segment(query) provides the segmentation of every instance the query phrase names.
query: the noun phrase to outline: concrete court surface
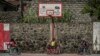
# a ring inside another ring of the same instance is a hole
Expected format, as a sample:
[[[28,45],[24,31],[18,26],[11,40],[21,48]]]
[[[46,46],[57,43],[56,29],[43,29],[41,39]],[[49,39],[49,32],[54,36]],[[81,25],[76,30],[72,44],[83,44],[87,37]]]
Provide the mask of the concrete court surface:
[[[0,53],[0,56],[100,56],[100,54],[94,54],[88,55],[84,55],[72,54],[38,54],[26,53],[22,53],[21,55],[17,55],[13,54],[15,55],[10,55],[7,53]]]

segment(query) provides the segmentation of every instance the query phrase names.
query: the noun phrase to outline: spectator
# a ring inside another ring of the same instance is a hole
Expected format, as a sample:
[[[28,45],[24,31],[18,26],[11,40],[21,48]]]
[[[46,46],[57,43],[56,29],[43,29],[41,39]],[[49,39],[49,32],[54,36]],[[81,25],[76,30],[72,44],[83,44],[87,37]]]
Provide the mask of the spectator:
[[[81,54],[86,53],[87,53],[89,48],[89,43],[84,39],[82,39],[80,45],[80,53],[83,53]]]

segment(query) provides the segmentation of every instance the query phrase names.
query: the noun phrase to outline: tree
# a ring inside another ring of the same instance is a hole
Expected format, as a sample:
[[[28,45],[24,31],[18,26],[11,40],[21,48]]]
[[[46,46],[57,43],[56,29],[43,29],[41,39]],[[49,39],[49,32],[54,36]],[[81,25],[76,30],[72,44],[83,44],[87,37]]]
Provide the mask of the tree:
[[[96,19],[100,20],[100,0],[89,0],[85,6],[82,11],[83,14],[90,13],[88,14],[92,17],[95,17],[95,21]],[[92,18],[92,20],[93,20],[93,19]]]

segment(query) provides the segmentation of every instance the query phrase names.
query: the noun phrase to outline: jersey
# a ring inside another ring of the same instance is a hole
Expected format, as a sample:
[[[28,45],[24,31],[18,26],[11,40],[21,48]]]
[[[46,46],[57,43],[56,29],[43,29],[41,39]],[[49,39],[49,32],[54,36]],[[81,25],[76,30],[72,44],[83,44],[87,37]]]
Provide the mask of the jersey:
[[[53,40],[51,43],[51,46],[55,46],[56,44],[55,40],[54,42]]]

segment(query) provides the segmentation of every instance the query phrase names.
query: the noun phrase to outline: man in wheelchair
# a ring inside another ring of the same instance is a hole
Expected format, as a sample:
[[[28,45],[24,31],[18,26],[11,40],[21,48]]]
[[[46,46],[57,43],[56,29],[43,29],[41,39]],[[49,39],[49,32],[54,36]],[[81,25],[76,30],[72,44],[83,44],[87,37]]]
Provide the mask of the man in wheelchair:
[[[60,47],[57,41],[57,39],[56,41],[54,37],[52,40],[52,42],[51,40],[47,46],[47,53],[51,54],[50,53],[56,54],[60,53]]]
[[[8,48],[10,54],[11,54],[15,53],[20,54],[19,51],[16,41],[13,39],[11,39],[9,44],[10,46],[10,48]]]

